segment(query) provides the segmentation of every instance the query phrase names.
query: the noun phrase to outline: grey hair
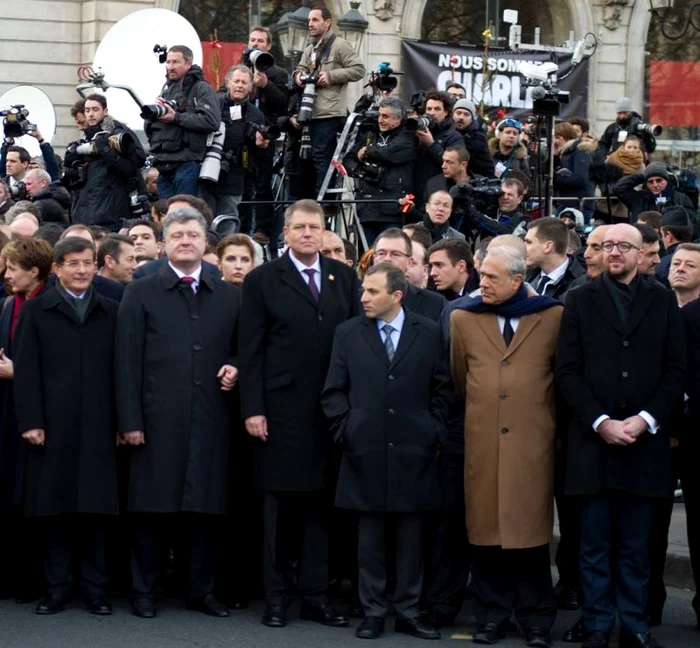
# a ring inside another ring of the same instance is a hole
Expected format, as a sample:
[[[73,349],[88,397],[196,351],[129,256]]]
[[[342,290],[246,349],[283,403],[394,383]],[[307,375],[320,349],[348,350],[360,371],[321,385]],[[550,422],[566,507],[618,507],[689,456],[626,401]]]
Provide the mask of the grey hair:
[[[248,75],[251,82],[252,83],[254,77],[253,73],[250,68],[243,64],[232,65],[227,71],[223,82],[227,88],[233,76],[234,72],[239,71],[245,72]]]
[[[525,276],[527,271],[526,259],[524,254],[516,248],[511,246],[500,246],[487,249],[485,259],[492,257],[497,257],[505,260],[506,268],[512,278],[517,275]]]
[[[405,119],[406,115],[406,109],[404,104],[399,98],[395,97],[388,97],[379,102],[379,108],[388,108],[391,110],[395,117],[401,117],[401,119]]]
[[[31,213],[39,219],[39,213],[37,207],[30,201],[26,200],[22,200],[15,203],[5,214],[5,224],[10,225],[17,216],[25,212]]]
[[[49,184],[52,182],[51,176],[48,172],[43,169],[32,169],[27,172],[27,176],[28,174],[33,173],[37,180],[42,180]]]
[[[198,210],[192,207],[183,208],[177,209],[167,214],[164,219],[162,229],[163,238],[166,237],[168,228],[174,223],[181,224],[194,220],[199,224],[206,236],[208,229],[208,225],[206,220]]]

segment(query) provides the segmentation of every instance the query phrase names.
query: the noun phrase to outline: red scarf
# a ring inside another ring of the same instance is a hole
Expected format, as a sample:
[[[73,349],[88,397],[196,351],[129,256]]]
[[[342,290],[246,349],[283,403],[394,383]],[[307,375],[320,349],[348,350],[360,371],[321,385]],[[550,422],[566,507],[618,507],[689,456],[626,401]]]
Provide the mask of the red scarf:
[[[38,296],[44,288],[45,282],[41,281],[30,294],[14,294],[13,307],[10,329],[10,340],[13,340],[15,331],[21,307],[25,302]]]

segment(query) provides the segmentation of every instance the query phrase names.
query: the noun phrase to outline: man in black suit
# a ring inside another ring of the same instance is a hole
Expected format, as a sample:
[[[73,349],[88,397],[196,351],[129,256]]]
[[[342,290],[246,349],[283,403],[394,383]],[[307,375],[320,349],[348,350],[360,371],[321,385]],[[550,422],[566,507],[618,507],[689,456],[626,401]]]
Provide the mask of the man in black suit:
[[[122,441],[131,446],[127,510],[133,515],[132,567],[133,613],[147,619],[156,616],[155,596],[159,562],[158,547],[166,520],[177,526],[188,561],[187,607],[216,617],[228,616],[228,610],[214,597],[214,567],[212,539],[215,516],[226,513],[228,445],[231,432],[231,405],[226,393],[232,389],[237,379],[236,350],[240,294],[236,287],[204,273],[202,261],[206,245],[207,222],[195,208],[187,207],[167,214],[163,229],[168,261],[158,272],[128,285],[119,312],[116,342],[116,393],[119,430]]]
[[[331,363],[322,398],[325,413],[334,422],[335,438],[343,441],[343,452],[336,497],[336,506],[359,512],[359,593],[366,617],[355,633],[360,638],[377,638],[384,630],[384,620],[388,612],[386,554],[387,539],[391,533],[396,560],[396,586],[393,601],[397,616],[394,630],[425,639],[438,639],[441,633],[421,620],[419,607],[423,578],[423,536],[427,512],[440,506],[440,489],[437,466],[437,453],[446,435],[447,406],[451,396],[449,372],[439,326],[404,309],[401,302],[407,289],[405,273],[386,261],[370,268],[363,282],[362,304],[365,314],[337,327]]]
[[[659,646],[648,630],[647,599],[649,580],[649,544],[653,499],[668,496],[671,488],[669,420],[685,385],[686,349],[683,322],[673,293],[654,283],[642,279],[638,273],[642,244],[642,234],[629,224],[618,224],[607,230],[603,245],[607,266],[602,276],[569,294],[561,325],[556,372],[559,390],[573,412],[568,427],[566,494],[581,496],[581,574],[583,624],[588,632],[585,648],[607,648],[617,612],[620,618],[620,648]]]
[[[388,262],[393,264],[405,273],[409,266],[413,264],[412,253],[412,242],[406,233],[397,228],[390,228],[381,233],[374,242],[374,263]],[[408,288],[403,300],[403,306],[410,311],[433,321],[439,322],[446,301],[441,295],[409,284]]]
[[[321,407],[320,397],[327,371],[336,327],[358,313],[357,277],[347,265],[320,255],[324,220],[323,209],[314,200],[300,200],[286,209],[284,234],[290,249],[282,257],[255,269],[247,275],[243,290],[240,332],[241,408],[248,433],[257,439],[254,465],[256,485],[264,491],[264,583],[267,605],[261,622],[270,627],[284,627],[287,609],[297,593],[302,597],[302,617],[330,626],[347,626],[347,618],[337,613],[328,601],[328,542],[329,488],[332,484],[331,466],[332,448],[327,421]],[[300,546],[298,585],[294,588],[287,576],[289,557],[282,554],[297,542]]]

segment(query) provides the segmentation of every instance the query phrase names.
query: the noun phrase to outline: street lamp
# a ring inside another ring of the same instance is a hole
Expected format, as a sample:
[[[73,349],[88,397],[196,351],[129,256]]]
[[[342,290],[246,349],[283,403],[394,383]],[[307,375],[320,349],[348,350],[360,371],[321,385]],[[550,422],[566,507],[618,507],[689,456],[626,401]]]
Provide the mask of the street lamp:
[[[649,0],[649,10],[653,17],[658,19],[660,30],[663,36],[669,40],[676,41],[683,38],[691,27],[696,31],[700,32],[700,2],[693,5],[690,9],[688,17],[686,22],[679,32],[673,34],[668,31],[666,27],[666,22],[669,17],[669,12],[673,11],[674,0],[658,0],[656,8],[654,5],[654,0]],[[698,14],[696,19],[696,13]]]
[[[290,53],[289,47],[290,43],[289,24],[289,18],[292,12],[285,12],[276,24],[276,28],[280,43],[280,45],[285,57],[289,57]]]
[[[295,11],[288,16],[289,32],[289,52],[290,56],[294,54],[303,52],[307,42],[308,36],[308,19],[311,8],[311,0],[302,0],[302,5]]]
[[[342,37],[350,43],[355,51],[359,52],[363,37],[369,25],[368,21],[362,16],[358,10],[361,4],[360,2],[355,0],[350,2],[351,9],[338,21],[338,27]]]

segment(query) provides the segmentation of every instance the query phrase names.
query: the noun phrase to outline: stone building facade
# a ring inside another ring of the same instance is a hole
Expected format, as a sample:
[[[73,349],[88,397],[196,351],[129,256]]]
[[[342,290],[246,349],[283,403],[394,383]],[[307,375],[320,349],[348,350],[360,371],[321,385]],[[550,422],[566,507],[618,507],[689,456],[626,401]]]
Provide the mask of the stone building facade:
[[[7,0],[0,3],[0,25],[3,35],[0,45],[0,94],[16,84],[38,85],[49,95],[56,108],[58,125],[54,143],[59,149],[76,136],[69,109],[76,99],[77,70],[79,66],[91,63],[100,40],[113,24],[128,14],[141,9],[159,7],[177,11],[179,0],[28,0],[13,2]],[[601,133],[606,123],[614,119],[614,101],[622,95],[630,96],[634,106],[643,106],[646,36],[649,23],[648,3],[644,0],[544,0],[543,6],[557,16],[560,24],[567,18],[578,39],[588,32],[595,33],[599,42],[598,51],[591,61],[588,105],[595,132]],[[361,10],[371,24],[362,46],[368,69],[374,69],[381,60],[390,60],[400,67],[400,43],[402,37],[420,38],[422,16],[428,0],[364,0]],[[349,0],[328,0],[336,16],[342,16],[349,8]]]

